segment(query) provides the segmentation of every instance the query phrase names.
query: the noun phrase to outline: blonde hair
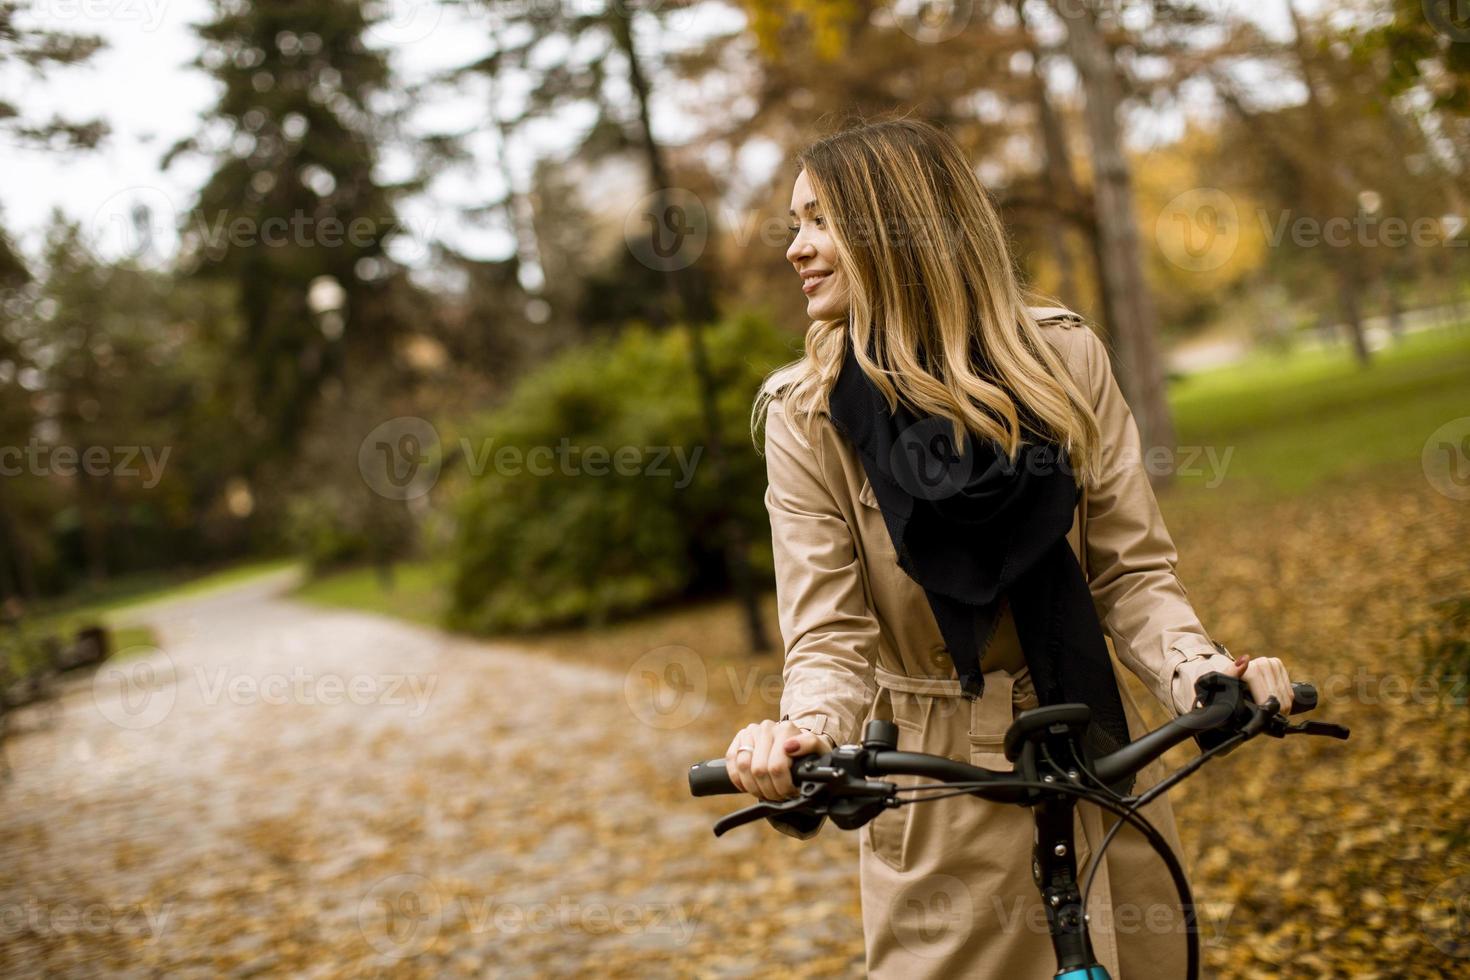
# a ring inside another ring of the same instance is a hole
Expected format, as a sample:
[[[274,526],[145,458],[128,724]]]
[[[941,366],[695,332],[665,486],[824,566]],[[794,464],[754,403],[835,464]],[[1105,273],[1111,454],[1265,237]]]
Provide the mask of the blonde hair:
[[[852,344],[859,365],[895,410],[899,397],[917,413],[937,415],[954,423],[955,446],[963,448],[963,425],[978,438],[995,440],[1014,462],[1029,433],[1064,447],[1078,483],[1095,484],[1101,469],[1099,426],[1091,406],[1029,310],[1012,263],[999,213],[957,144],[944,131],[917,119],[894,119],[849,128],[818,140],[798,155],[797,173],[806,172],[833,239],[839,266],[849,285],[850,311],[845,319],[816,321],[809,325],[802,357],[770,373],[757,396],[750,421],[753,439],[772,399],[781,396],[787,416],[811,445],[818,412],[828,412],[828,397],[841,366],[846,343]]]

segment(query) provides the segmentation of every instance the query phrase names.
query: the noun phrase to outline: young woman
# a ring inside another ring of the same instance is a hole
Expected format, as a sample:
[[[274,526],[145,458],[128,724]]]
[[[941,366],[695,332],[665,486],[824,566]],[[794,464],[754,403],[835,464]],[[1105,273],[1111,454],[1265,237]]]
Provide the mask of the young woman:
[[[940,130],[915,120],[863,125],[822,139],[800,154],[791,205],[793,239],[786,254],[801,280],[811,322],[802,358],[771,375],[756,400],[752,423],[764,422],[779,618],[786,651],[781,716],[738,731],[725,758],[739,788],[769,801],[794,796],[790,758],[860,739],[866,719],[892,719],[900,747],[1008,771],[1000,740],[1016,714],[1039,703],[1085,701],[1094,707],[1090,746],[1102,752],[1147,730],[1108,648],[1175,715],[1189,709],[1196,678],[1215,670],[1244,678],[1256,700],[1273,695],[1290,708],[1289,676],[1277,658],[1231,658],[1203,629],[1175,572],[1177,557],[1143,467],[1138,430],[1110,370],[1107,349],[1089,327],[1067,310],[1025,306],[997,213],[958,146]],[[1025,809],[962,796],[886,811],[860,832],[860,879],[867,966],[873,977],[1053,977],[1055,962],[1043,909],[1031,877],[1032,815]],[[1178,976],[1185,971],[1182,920],[1168,875],[1143,838],[1129,827],[1109,846],[1088,902],[1095,953],[1115,978]],[[1078,863],[1084,865],[1111,820],[1090,803],[1077,810]],[[1142,810],[1176,849],[1180,846],[1167,798]],[[1158,782],[1166,770],[1157,762],[1138,776],[1135,792]]]

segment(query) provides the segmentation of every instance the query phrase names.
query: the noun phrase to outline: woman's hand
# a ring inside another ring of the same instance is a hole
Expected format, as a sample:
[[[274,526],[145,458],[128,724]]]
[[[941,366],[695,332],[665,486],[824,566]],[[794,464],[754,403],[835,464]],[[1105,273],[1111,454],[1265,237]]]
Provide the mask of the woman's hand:
[[[750,793],[765,801],[775,802],[795,796],[798,792],[790,777],[791,758],[812,753],[830,751],[830,743],[824,738],[799,727],[794,722],[765,720],[748,726],[737,733],[727,750],[725,758],[730,779],[741,791]]]
[[[1286,668],[1277,657],[1252,658],[1248,653],[1237,657],[1233,669],[1225,672],[1246,682],[1253,701],[1259,705],[1274,695],[1281,706],[1280,713],[1284,715],[1290,711],[1293,701],[1292,687]]]

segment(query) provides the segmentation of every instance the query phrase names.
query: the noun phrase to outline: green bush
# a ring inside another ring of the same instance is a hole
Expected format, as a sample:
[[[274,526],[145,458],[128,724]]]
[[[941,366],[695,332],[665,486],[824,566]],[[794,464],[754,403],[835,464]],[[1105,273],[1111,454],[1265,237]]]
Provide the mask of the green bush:
[[[295,496],[288,501],[283,528],[286,538],[297,553],[307,559],[310,574],[317,575],[354,564],[391,562],[412,555],[416,544],[415,524],[404,503],[376,496],[359,482],[359,486],[346,488],[325,484],[309,495]]]
[[[750,442],[748,414],[763,376],[795,356],[792,344],[764,319],[747,315],[705,328],[704,337],[720,398],[718,408],[727,472],[726,486],[715,485],[693,371],[687,331],[629,327],[616,339],[577,347],[523,379],[505,404],[469,430],[465,462],[477,475],[458,501],[450,625],[488,633],[576,622],[599,622],[661,601],[728,588],[719,539],[720,516],[729,509],[747,530],[757,574],[770,576],[769,527],[764,506],[765,464]]]

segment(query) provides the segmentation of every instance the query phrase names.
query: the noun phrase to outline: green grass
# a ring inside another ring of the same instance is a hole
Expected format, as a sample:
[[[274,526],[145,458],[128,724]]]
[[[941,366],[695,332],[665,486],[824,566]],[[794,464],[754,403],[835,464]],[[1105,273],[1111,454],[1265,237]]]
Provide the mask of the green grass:
[[[265,561],[250,562],[202,573],[192,570],[124,576],[95,587],[86,587],[65,597],[33,603],[22,622],[22,636],[9,631],[0,640],[0,653],[7,655],[16,670],[29,669],[40,654],[34,642],[45,636],[54,636],[69,642],[81,628],[99,625],[109,628],[113,652],[122,654],[130,649],[155,645],[156,639],[151,630],[142,625],[116,622],[119,615],[144,604],[161,600],[200,595],[293,566],[294,559],[273,559]]]
[[[1176,383],[1170,391],[1180,447],[1209,447],[1224,466],[1213,466],[1203,454],[1194,462],[1199,473],[1180,472],[1179,486],[1195,491],[1212,483],[1229,492],[1276,495],[1302,493],[1328,480],[1372,478],[1378,470],[1399,473],[1418,467],[1424,443],[1439,425],[1470,414],[1470,329],[1426,331],[1407,337],[1403,343],[1381,349],[1367,368],[1360,367],[1346,348],[1275,355],[1258,353],[1242,363],[1194,375]]]
[[[385,584],[373,567],[363,567],[329,573],[305,582],[291,594],[294,598],[325,605],[345,607],[380,613],[434,626],[442,626],[453,565],[445,560],[399,562],[394,565],[391,586]]]
[[[200,595],[290,567],[296,563],[295,559],[286,558],[248,562],[206,572],[184,569],[169,573],[121,577],[97,587],[86,587],[57,600],[39,602],[33,605],[27,621],[33,628],[78,625],[106,621],[114,614],[151,602]]]

